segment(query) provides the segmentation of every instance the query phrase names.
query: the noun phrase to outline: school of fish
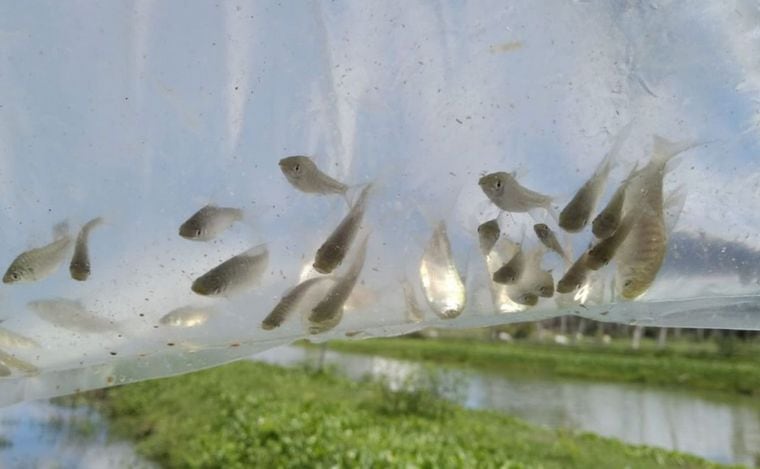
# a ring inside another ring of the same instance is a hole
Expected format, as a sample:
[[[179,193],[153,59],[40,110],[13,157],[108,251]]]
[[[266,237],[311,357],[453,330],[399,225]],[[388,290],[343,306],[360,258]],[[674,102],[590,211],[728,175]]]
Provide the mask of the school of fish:
[[[598,271],[614,263],[617,298],[631,301],[646,293],[656,278],[666,253],[668,230],[665,220],[666,198],[663,193],[663,182],[669,160],[699,144],[692,142],[675,143],[654,135],[651,158],[645,166],[633,165],[602,209],[596,212],[611,173],[619,164],[619,153],[631,130],[631,123],[619,131],[611,147],[593,173],[557,215],[554,205],[556,198],[531,189],[519,182],[517,175],[502,170],[482,175],[477,183],[489,201],[499,209],[499,216],[481,222],[476,231],[477,248],[485,259],[496,312],[522,311],[538,304],[541,299],[555,298],[559,307],[566,304],[568,296],[587,297]],[[338,326],[350,304],[364,267],[371,231],[363,222],[376,183],[352,186],[325,173],[311,157],[299,155],[281,159],[278,166],[288,183],[300,192],[321,196],[340,195],[350,205],[345,216],[316,250],[311,267],[317,276],[305,279],[284,292],[260,326],[266,332],[283,326],[298,311],[309,334],[319,334]],[[426,309],[445,321],[463,314],[468,300],[465,284],[454,259],[445,221],[437,220],[427,243],[421,250],[416,278],[404,274],[398,286],[404,302],[406,322],[417,323],[424,321]],[[85,283],[98,270],[91,265],[89,241],[92,230],[105,222],[100,216],[84,223],[75,239],[69,233],[67,222],[55,226],[51,243],[24,251],[13,259],[2,278],[6,284],[40,281],[53,274],[70,254],[70,278]],[[261,243],[227,259],[191,281],[190,291],[208,299],[232,297],[253,290],[269,265],[268,245]],[[80,302],[63,298],[31,300],[27,307],[53,326],[84,334],[119,333],[123,326],[88,310]],[[220,238],[234,224],[247,218],[242,209],[205,204],[179,226],[178,235],[193,242],[208,242]],[[37,341],[0,327],[0,362],[3,376],[12,375],[14,369],[29,375],[37,369],[1,349],[39,348]],[[213,306],[186,305],[167,312],[155,327],[191,328],[205,325],[220,315]],[[502,213],[534,215],[537,211],[546,213],[550,219],[532,225],[534,236],[524,234],[520,242],[511,241],[503,228]],[[595,241],[575,259],[569,238],[590,226]],[[564,271],[555,273],[543,266],[545,257],[551,254],[564,264]],[[419,288],[428,308],[421,306],[416,297]],[[359,190],[352,202],[349,197],[352,187]],[[560,230],[565,232],[564,243],[559,239]]]

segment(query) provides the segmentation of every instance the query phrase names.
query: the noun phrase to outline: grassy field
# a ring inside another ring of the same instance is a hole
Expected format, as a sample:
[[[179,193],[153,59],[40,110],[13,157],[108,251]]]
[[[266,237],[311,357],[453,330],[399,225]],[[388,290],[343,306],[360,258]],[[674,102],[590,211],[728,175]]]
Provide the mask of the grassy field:
[[[434,386],[417,385],[416,391],[391,392],[385,384],[374,382],[355,382],[330,371],[317,373],[300,369],[288,369],[252,362],[240,362],[183,376],[133,384],[85,395],[108,416],[112,431],[135,441],[138,452],[168,467],[246,468],[251,467],[520,467],[565,468],[610,467],[684,467],[717,467],[696,457],[646,447],[634,446],[592,435],[537,428],[505,415],[467,410],[443,400],[433,390]]]
[[[435,339],[398,338],[337,342],[330,343],[330,347],[342,351],[382,355],[398,358],[466,366],[496,371],[546,374],[567,377],[605,381],[630,382],[669,386],[683,386],[691,389],[712,390],[760,396],[760,355],[751,350],[737,352],[728,357],[705,345],[690,347],[685,344],[677,344],[665,350],[658,350],[646,343],[638,352],[618,343],[607,346],[592,344],[565,346],[524,341],[505,343],[455,338]]]

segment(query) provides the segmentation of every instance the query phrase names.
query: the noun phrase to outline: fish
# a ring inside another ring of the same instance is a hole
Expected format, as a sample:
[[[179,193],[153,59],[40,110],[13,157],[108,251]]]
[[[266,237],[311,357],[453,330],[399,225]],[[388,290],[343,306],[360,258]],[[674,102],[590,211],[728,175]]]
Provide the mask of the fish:
[[[510,292],[516,303],[528,306],[534,306],[528,301],[518,301],[519,297],[528,298],[532,295],[538,297],[551,298],[554,294],[554,280],[551,272],[543,270],[541,266],[546,250],[543,246],[539,246],[530,250],[524,254],[524,266],[523,273],[514,289]]]
[[[422,309],[419,305],[412,285],[405,277],[401,282],[406,308],[406,316],[408,321],[414,323],[421,323],[424,319],[424,313]]]
[[[345,194],[348,189],[347,185],[329,176],[319,169],[312,159],[306,156],[298,156],[285,157],[279,161],[279,165],[282,172],[291,185],[305,193],[319,194],[323,195],[332,194]]]
[[[114,331],[118,331],[117,325],[113,322],[100,317],[89,311],[78,301],[61,298],[55,298],[51,299],[30,301],[27,306],[31,309],[42,319],[56,326],[65,328],[76,332],[85,333],[100,333]]]
[[[525,268],[525,255],[521,247],[518,244],[518,250],[507,263],[506,263],[493,273],[492,280],[496,283],[507,285],[517,283],[522,276]]]
[[[512,298],[521,295],[521,290],[518,285],[504,285],[495,283],[491,281],[489,287],[494,306],[497,312],[504,314],[524,311],[527,307],[516,302]],[[485,258],[487,271],[490,277],[502,266],[511,259],[518,250],[518,245],[506,237],[501,237],[492,250]]]
[[[0,370],[0,376],[8,376],[12,373],[6,373],[6,369],[9,371],[14,368],[19,370],[26,374],[30,375],[39,373],[38,367],[24,360],[18,358],[13,355],[1,350],[0,351],[0,366],[5,367]]]
[[[558,282],[556,288],[556,292],[560,294],[570,293],[583,285],[586,280],[589,270],[587,266],[587,259],[588,253],[584,252],[572,265]]]
[[[21,335],[0,326],[0,347],[7,348],[38,348],[40,344],[30,338]]]
[[[540,242],[545,246],[558,254],[567,261],[569,261],[569,257],[559,242],[555,234],[548,225],[542,223],[534,224],[534,231]]]
[[[515,176],[506,172],[494,172],[481,177],[478,182],[481,189],[492,203],[502,210],[509,212],[527,212],[533,209],[540,208],[545,208],[554,218],[556,216],[551,205],[553,199],[549,196],[530,190],[523,186],[516,180]]]
[[[655,134],[652,155],[648,164],[638,172],[627,187],[623,211],[625,215],[632,210],[640,210],[641,212],[631,231],[618,250],[617,259],[616,285],[620,290],[620,295],[623,299],[632,300],[644,294],[654,281],[662,265],[666,252],[668,236],[663,204],[663,182],[667,163],[676,156],[706,142],[671,142],[660,136]]]
[[[173,310],[163,316],[159,320],[159,324],[166,326],[179,327],[184,327],[186,328],[198,326],[205,324],[215,311],[209,308],[190,306],[184,306]]]
[[[312,309],[308,319],[310,334],[318,334],[334,328],[342,319],[344,306],[355,287],[365,263],[366,254],[369,235],[365,235],[359,245],[354,259],[344,275],[340,277],[330,289],[322,300]]]
[[[54,241],[44,246],[31,249],[22,253],[16,257],[8,268],[3,277],[3,283],[10,284],[22,282],[34,282],[42,279],[55,272],[65,258],[72,243],[72,240],[68,232],[62,231],[66,228],[56,228],[58,232]]]
[[[477,227],[480,248],[483,255],[488,255],[498,240],[501,234],[499,225],[497,219],[492,219],[481,224]]]
[[[360,228],[363,217],[366,210],[367,202],[372,185],[368,184],[362,191],[348,213],[320,247],[317,251],[313,265],[314,270],[322,274],[329,274],[341,264],[352,244]]]
[[[316,285],[332,279],[329,277],[315,277],[303,281],[290,289],[283,295],[278,303],[262,322],[262,329],[267,330],[271,330],[280,326],[296,308],[298,304],[306,295],[311,288]]]
[[[626,189],[636,173],[638,169],[638,161],[633,167],[627,178],[621,183],[603,210],[595,218],[592,223],[592,233],[599,239],[604,239],[613,235],[617,229],[622,218],[623,206],[625,199]]]
[[[624,142],[630,133],[633,123],[629,123],[619,133],[613,146],[603,159],[593,174],[576,193],[572,199],[559,214],[559,226],[568,232],[573,233],[580,232],[587,225],[605,186],[610,172],[618,156]]]
[[[262,275],[268,264],[269,253],[265,243],[251,248],[221,263],[196,279],[191,286],[191,290],[197,294],[205,296],[228,296],[249,289]]]
[[[466,291],[460,275],[455,265],[445,223],[441,221],[437,225],[423,253],[419,271],[425,297],[433,312],[442,319],[452,319],[458,317],[463,311],[466,301]]]
[[[74,253],[72,257],[69,269],[72,279],[79,281],[86,281],[89,277],[91,272],[91,268],[88,249],[88,240],[91,230],[103,223],[102,217],[97,217],[83,225],[76,239]]]
[[[598,270],[609,263],[615,255],[622,244],[629,235],[640,214],[638,211],[630,211],[625,217],[613,235],[602,240],[592,247],[588,252],[586,265],[592,270]]]
[[[208,241],[215,238],[232,226],[235,222],[240,221],[245,217],[241,209],[229,207],[220,207],[209,204],[200,209],[184,222],[179,229],[179,236],[189,240],[198,241]]]
[[[538,303],[539,299],[538,295],[532,292],[527,292],[516,296],[513,300],[516,303],[525,306],[534,306]]]

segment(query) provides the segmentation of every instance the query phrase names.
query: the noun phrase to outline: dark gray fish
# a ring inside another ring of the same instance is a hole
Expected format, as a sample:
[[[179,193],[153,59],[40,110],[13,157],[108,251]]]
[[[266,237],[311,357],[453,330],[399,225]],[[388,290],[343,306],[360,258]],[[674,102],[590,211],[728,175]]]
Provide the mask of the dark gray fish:
[[[75,244],[75,248],[69,268],[71,277],[75,280],[80,281],[84,281],[88,279],[91,273],[91,269],[88,246],[88,242],[90,231],[99,225],[104,221],[101,217],[97,217],[86,223],[81,229],[77,237]]]
[[[525,256],[521,246],[518,246],[518,250],[509,261],[493,273],[492,280],[496,283],[507,285],[514,284],[518,282],[522,276],[525,269]]]
[[[313,308],[308,318],[309,326],[309,332],[312,334],[317,334],[334,328],[342,319],[344,306],[352,292],[356,284],[364,266],[369,235],[363,238],[358,247],[353,261],[344,275],[338,279],[336,283],[332,286],[323,299]]]
[[[223,262],[195,280],[191,287],[192,291],[200,295],[209,296],[228,296],[251,288],[260,277],[268,264],[269,253],[266,245],[262,244],[254,247]]]
[[[568,270],[562,278],[557,282],[556,293],[563,294],[572,292],[584,284],[587,278],[589,270],[587,266],[587,252],[584,252]]]
[[[497,219],[493,219],[480,224],[477,229],[479,238],[480,249],[483,255],[488,255],[500,237],[500,227]]]
[[[368,184],[362,191],[348,213],[330,235],[317,251],[313,265],[314,269],[318,272],[324,274],[329,274],[341,264],[352,244],[360,228],[363,217],[366,210],[367,202],[372,185]]]
[[[348,189],[347,185],[336,180],[329,176],[319,169],[312,159],[306,156],[290,156],[280,160],[279,165],[282,172],[290,183],[296,188],[305,193],[323,194],[345,194]]]
[[[640,211],[630,211],[625,217],[613,235],[600,241],[588,251],[587,261],[586,263],[589,269],[593,270],[597,270],[608,264],[613,258],[622,244],[629,235],[640,214]]]
[[[269,330],[279,327],[292,313],[296,308],[298,304],[306,295],[311,288],[317,284],[331,279],[328,277],[317,277],[305,280],[287,291],[266,318],[262,322],[262,329]]]
[[[596,206],[604,188],[610,172],[632,127],[632,123],[628,123],[619,133],[613,146],[590,178],[584,184],[561,212],[559,218],[559,226],[568,232],[574,233],[582,230],[587,224]]]
[[[637,162],[626,179],[622,182],[605,207],[597,216],[592,223],[592,233],[599,239],[604,239],[613,235],[619,226],[622,216],[626,190],[630,182],[636,173],[638,168],[638,162]]]

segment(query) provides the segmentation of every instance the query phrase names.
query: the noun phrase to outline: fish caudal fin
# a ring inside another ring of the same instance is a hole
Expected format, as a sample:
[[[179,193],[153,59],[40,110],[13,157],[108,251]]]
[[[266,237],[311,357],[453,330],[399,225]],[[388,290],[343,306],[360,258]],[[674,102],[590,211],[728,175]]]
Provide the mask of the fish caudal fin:
[[[653,161],[663,165],[676,156],[693,148],[706,144],[711,142],[702,140],[696,141],[671,141],[659,135],[653,135],[653,154],[652,159]]]

